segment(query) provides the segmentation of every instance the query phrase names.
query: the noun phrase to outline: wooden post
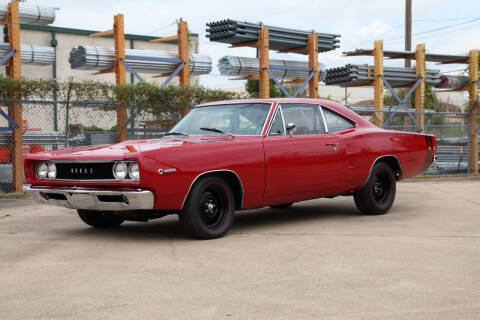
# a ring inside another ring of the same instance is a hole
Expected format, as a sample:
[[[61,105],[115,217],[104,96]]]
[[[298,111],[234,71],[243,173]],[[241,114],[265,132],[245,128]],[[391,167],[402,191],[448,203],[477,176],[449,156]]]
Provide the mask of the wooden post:
[[[269,29],[262,28],[259,32],[258,44],[259,54],[259,64],[260,72],[259,76],[260,90],[260,98],[264,99],[268,99],[270,96],[270,81],[269,76],[265,68],[269,68]]]
[[[116,77],[116,85],[122,85],[126,83],[126,66],[119,60],[121,59],[126,60],[125,49],[124,19],[124,14],[118,14],[114,16],[114,22],[113,29],[115,49],[115,60],[114,69]],[[127,128],[122,128],[127,120],[127,107],[124,105],[119,105],[116,107],[117,115],[117,132],[118,134],[117,139],[119,143],[128,139],[128,133]]]
[[[416,65],[416,74],[423,78],[421,82],[415,90],[415,111],[420,113],[416,113],[415,117],[417,121],[421,127],[422,133],[424,130],[424,106],[425,98],[424,100],[425,92],[425,82],[426,78],[425,59],[425,44],[417,44],[415,53]]]
[[[190,82],[189,59],[189,43],[188,26],[186,21],[180,21],[177,26],[178,53],[179,58],[183,60],[185,63],[184,67],[179,73],[180,86],[190,86]],[[182,108],[179,112],[182,118],[191,110],[188,108]]]
[[[11,152],[12,158],[12,184],[14,192],[23,192],[23,162],[22,147],[23,143],[22,112],[22,105],[19,103],[12,103],[9,108],[9,117],[18,124],[18,128],[14,128],[12,134],[12,148]],[[8,74],[10,78],[15,80],[21,78],[21,53],[19,9],[19,4],[17,1],[13,1],[8,4],[8,14],[7,18],[9,42],[13,50],[16,50],[16,52],[9,61],[8,66]],[[12,96],[11,99],[17,99],[20,97]]]
[[[318,98],[318,80],[319,76],[318,65],[318,33],[308,34],[308,43],[309,63],[309,67],[313,69],[314,75],[309,81],[309,98]]]
[[[479,89],[477,84],[479,77],[478,78],[479,66],[478,60],[479,54],[479,50],[471,50],[469,53],[469,75],[470,79],[469,88],[469,112],[473,114],[479,112]],[[478,155],[479,151],[478,146],[478,129],[479,121],[477,115],[470,116],[469,131],[469,140],[470,144],[469,153],[469,173],[477,174],[479,169],[478,164]]]
[[[383,40],[378,40],[374,42],[374,49],[373,51],[374,59],[374,107],[375,111],[383,111],[383,81],[380,77],[381,74],[382,76],[384,71],[383,64]],[[374,124],[380,128],[383,124],[383,112],[375,112],[374,119]]]
[[[180,21],[178,24],[177,36],[178,40],[178,54],[179,58],[183,60],[185,64],[184,68],[179,72],[180,82],[180,86],[190,86],[189,58],[189,45],[188,26],[186,21]]]

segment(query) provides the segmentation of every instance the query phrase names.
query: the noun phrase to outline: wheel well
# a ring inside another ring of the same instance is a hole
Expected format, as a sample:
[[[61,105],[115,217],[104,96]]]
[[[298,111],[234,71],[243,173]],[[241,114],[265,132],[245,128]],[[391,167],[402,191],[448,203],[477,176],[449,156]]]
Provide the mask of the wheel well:
[[[372,166],[379,162],[384,162],[388,164],[391,167],[394,174],[397,180],[399,180],[402,174],[402,169],[399,160],[396,156],[385,156],[378,158]]]
[[[227,182],[233,193],[235,201],[235,209],[237,210],[241,209],[243,201],[243,186],[241,181],[238,175],[234,172],[229,170],[223,171],[216,171],[208,172],[201,174],[195,179],[193,184],[201,178],[209,176],[218,176],[223,178]],[[190,194],[190,189],[189,192]],[[187,196],[188,198],[188,193]]]

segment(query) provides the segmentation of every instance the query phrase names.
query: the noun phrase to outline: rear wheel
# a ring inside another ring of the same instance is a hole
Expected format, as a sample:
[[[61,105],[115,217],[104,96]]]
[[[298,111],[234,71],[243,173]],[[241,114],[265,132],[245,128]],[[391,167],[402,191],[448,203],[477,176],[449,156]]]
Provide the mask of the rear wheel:
[[[97,228],[109,228],[118,226],[124,222],[125,220],[123,217],[113,212],[108,212],[88,210],[81,210],[77,210],[79,216],[82,221],[91,226]]]
[[[355,192],[354,195],[355,204],[362,214],[366,214],[377,215],[386,213],[392,206],[395,198],[396,190],[396,180],[391,167],[386,162],[377,162],[374,166],[367,182],[362,189]]]
[[[270,206],[271,208],[276,209],[285,209],[291,207],[293,204],[293,202],[289,202],[291,203],[280,204],[278,205],[274,205]]]
[[[211,176],[200,179],[192,188],[182,211],[179,215],[180,222],[185,231],[192,236],[205,239],[211,239],[220,237],[226,234],[233,222],[233,217],[235,209],[235,201],[230,187],[222,178],[215,176]]]

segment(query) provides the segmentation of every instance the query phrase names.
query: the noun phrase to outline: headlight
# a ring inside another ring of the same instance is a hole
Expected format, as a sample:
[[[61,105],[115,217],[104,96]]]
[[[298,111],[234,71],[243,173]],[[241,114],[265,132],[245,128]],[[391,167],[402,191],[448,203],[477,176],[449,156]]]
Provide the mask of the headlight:
[[[126,163],[124,162],[117,162],[114,164],[113,171],[114,177],[119,180],[123,180],[127,178],[128,172],[128,168]]]
[[[48,175],[47,173],[49,179],[55,179],[57,173],[56,166],[55,164],[50,162],[47,166],[48,171]]]
[[[140,179],[140,175],[138,163],[136,162],[132,162],[129,167],[129,173],[130,179],[137,181]]]
[[[44,161],[40,161],[42,162],[38,162],[36,168],[37,177],[41,179],[43,179],[47,178],[48,174],[48,167],[46,162]]]

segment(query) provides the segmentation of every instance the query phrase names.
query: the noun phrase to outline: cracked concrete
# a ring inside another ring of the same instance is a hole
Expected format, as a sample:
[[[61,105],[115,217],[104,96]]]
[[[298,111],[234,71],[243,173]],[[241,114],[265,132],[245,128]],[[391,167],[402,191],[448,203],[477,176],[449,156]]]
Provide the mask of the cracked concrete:
[[[239,319],[459,319],[478,319],[480,315],[480,234],[479,203],[480,179],[460,179],[456,180],[429,180],[399,183],[397,199],[391,212],[383,216],[360,216],[351,198],[323,199],[298,203],[288,210],[261,209],[237,213],[231,232],[224,238],[207,241],[193,240],[183,236],[176,215],[145,223],[128,222],[116,229],[97,230],[84,225],[71,210],[37,205],[27,199],[0,201],[0,319]]]

